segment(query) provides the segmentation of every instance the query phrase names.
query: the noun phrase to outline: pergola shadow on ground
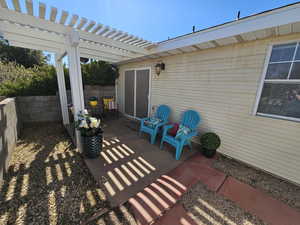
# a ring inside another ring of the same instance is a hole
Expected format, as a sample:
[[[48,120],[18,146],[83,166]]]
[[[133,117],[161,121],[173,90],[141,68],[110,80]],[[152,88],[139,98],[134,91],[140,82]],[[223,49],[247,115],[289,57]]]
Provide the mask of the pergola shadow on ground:
[[[95,181],[85,175],[89,173],[83,162],[79,152],[73,148],[62,125],[51,123],[47,124],[37,124],[29,127],[25,127],[22,137],[19,141],[13,157],[10,163],[9,169],[0,185],[0,224],[79,224],[91,216],[94,210],[105,207],[105,196],[97,186]]]
[[[124,118],[107,122],[104,131],[103,149],[99,158],[95,159],[84,159],[90,171],[94,177],[99,183],[107,196],[107,200],[112,208],[124,203],[130,198],[150,184],[162,175],[177,167],[178,166],[197,151],[195,148],[192,150],[185,148],[180,160],[175,160],[175,149],[170,146],[165,145],[162,151],[159,147],[159,139],[155,145],[151,145],[148,136],[144,134],[139,138],[135,123],[131,122]]]

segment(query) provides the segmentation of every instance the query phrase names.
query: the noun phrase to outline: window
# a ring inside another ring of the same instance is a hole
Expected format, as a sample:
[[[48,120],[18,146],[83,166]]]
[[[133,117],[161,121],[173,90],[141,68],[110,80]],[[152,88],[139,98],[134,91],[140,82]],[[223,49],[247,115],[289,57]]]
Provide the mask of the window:
[[[298,41],[294,43],[275,45],[272,48],[265,74],[258,102],[256,114],[259,115],[292,120],[300,122],[300,45]]]

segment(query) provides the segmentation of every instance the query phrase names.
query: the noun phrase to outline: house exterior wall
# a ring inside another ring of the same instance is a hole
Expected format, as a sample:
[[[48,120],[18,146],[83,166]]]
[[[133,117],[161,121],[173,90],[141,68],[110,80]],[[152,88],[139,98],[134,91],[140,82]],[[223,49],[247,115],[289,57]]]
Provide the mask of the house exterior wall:
[[[294,40],[300,40],[300,34],[277,37],[210,49],[197,51],[190,53],[184,53],[153,60],[148,60],[120,65],[120,75],[117,85],[118,100],[121,110],[124,111],[124,70],[133,68],[146,67],[152,67],[151,81],[151,106],[166,104],[172,108],[171,120],[179,120],[181,112],[188,109],[195,109],[200,113],[203,121],[199,128],[200,134],[207,131],[214,131],[221,137],[222,143],[219,151],[226,155],[296,183],[300,185],[300,124],[296,122],[256,116],[253,113],[257,93],[260,83],[268,50],[271,43]],[[156,77],[154,66],[159,61],[164,61],[167,70],[161,72],[160,76]]]

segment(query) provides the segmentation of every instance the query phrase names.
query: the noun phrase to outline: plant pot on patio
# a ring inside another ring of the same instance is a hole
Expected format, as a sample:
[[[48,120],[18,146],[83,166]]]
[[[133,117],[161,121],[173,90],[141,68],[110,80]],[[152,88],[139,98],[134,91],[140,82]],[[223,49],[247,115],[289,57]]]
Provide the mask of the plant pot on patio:
[[[103,141],[102,131],[97,134],[98,135],[90,136],[82,136],[82,141],[84,153],[86,157],[91,158],[97,158],[102,150],[102,139]]]
[[[83,110],[85,111],[79,113],[78,115],[78,119],[76,122],[76,127],[80,132],[82,137],[82,141],[84,153],[86,157],[91,158],[96,158],[99,156],[102,149],[103,133],[103,131],[101,127],[101,123],[100,119],[95,118],[88,115],[87,110]]]
[[[200,137],[200,140],[202,148],[202,154],[208,158],[210,158],[214,157],[215,154],[221,143],[221,141],[218,135],[214,133],[206,133]]]

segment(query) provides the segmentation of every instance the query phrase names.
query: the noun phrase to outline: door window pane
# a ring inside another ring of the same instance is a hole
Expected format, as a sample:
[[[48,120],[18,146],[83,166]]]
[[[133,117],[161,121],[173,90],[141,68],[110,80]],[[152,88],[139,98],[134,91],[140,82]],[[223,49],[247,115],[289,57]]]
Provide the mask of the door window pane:
[[[275,45],[272,49],[271,57],[270,58],[270,62],[290,61],[293,59],[294,52],[296,47],[296,43],[293,43],[291,44]]]
[[[125,71],[125,113],[128,115],[134,116],[134,81],[135,83],[134,78],[135,74],[133,70],[131,71]]]
[[[300,62],[294,62],[290,77],[290,79],[300,79]]]
[[[148,105],[149,85],[149,81],[150,71],[148,70],[137,70],[136,73],[136,117],[141,118],[147,117],[148,115]]]
[[[269,65],[267,70],[266,79],[286,79],[288,75],[291,64],[292,63],[277,63],[275,64],[271,64]]]
[[[298,47],[295,59],[298,60],[300,60],[300,47],[298,45]]]
[[[274,84],[266,83],[264,85],[258,108],[258,112],[260,113],[278,115],[287,117],[300,118],[300,84]]]

